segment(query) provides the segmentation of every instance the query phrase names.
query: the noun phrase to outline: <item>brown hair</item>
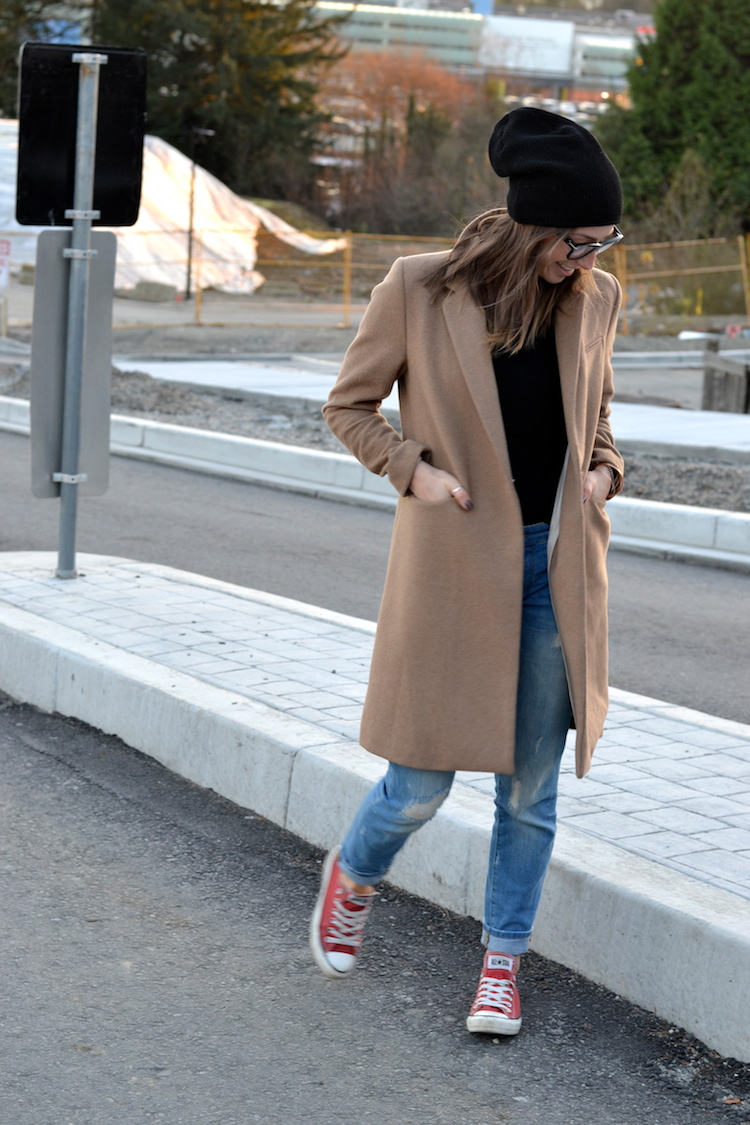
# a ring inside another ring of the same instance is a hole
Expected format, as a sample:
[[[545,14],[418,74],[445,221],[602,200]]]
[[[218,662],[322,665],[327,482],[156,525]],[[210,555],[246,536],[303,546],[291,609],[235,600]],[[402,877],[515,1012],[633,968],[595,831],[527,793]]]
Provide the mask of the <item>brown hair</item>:
[[[426,282],[435,302],[447,295],[458,282],[466,284],[472,297],[485,312],[489,343],[492,349],[514,354],[547,330],[560,303],[569,295],[583,292],[592,282],[587,271],[577,270],[570,278],[553,285],[539,277],[539,268],[549,250],[548,240],[554,236],[558,241],[569,233],[564,230],[516,223],[504,208],[495,208],[481,214],[469,222],[460,235],[446,260]]]

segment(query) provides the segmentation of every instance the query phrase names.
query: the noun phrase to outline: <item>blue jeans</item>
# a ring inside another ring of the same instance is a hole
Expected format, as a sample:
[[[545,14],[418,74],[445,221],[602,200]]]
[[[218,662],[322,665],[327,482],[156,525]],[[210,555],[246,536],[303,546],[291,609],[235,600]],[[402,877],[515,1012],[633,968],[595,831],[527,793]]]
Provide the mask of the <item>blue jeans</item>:
[[[560,640],[550,597],[547,573],[547,523],[525,527],[524,586],[516,724],[515,774],[495,776],[495,812],[485,893],[483,940],[488,949],[517,955],[527,951],[555,836],[558,773],[572,712]],[[384,778],[365,796],[339,852],[341,869],[358,884],[374,885],[382,880],[407,838],[433,816],[450,791],[455,772],[416,769],[391,763]]]

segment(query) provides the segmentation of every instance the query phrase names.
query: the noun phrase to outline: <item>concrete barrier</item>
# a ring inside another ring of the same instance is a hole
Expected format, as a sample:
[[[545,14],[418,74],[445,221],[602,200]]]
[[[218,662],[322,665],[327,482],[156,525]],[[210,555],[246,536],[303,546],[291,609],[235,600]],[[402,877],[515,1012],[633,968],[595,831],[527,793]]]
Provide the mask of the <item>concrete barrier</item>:
[[[387,479],[368,472],[349,455],[115,415],[111,419],[111,453],[187,469],[367,506],[393,508],[398,497]],[[725,511],[620,497],[608,505],[614,547],[662,557],[676,557],[750,572],[750,515]],[[0,397],[0,428],[19,433],[29,433],[29,409],[27,401]]]
[[[300,719],[79,633],[74,629],[0,602],[0,687],[15,699],[78,719],[121,739],[180,775],[264,816],[313,844],[326,848],[338,843],[339,826],[350,820],[368,787],[382,774],[382,763],[345,738]],[[535,929],[534,949],[690,1031],[717,1052],[750,1062],[749,982],[750,902],[561,824]],[[493,816],[491,798],[457,781],[443,807],[402,852],[388,877],[394,884],[460,914],[481,918],[487,853]],[[710,986],[700,987],[709,970]]]
[[[734,566],[738,569],[750,569],[750,515],[718,509],[692,507],[617,496],[607,507],[611,525],[613,546],[640,549],[645,553],[679,556],[712,562],[717,565]]]

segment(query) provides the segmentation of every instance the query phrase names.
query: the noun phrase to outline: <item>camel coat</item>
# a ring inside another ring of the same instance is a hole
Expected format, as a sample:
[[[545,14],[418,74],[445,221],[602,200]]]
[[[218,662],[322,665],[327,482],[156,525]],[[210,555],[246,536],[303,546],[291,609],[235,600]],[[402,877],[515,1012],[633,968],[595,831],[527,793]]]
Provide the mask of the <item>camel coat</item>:
[[[388,477],[400,494],[361,730],[362,746],[391,761],[417,768],[512,773],[523,580],[523,535],[521,511],[513,482],[483,313],[464,289],[454,291],[435,306],[422,282],[444,255],[428,254],[399,259],[375,291],[323,413],[332,430],[369,470]],[[587,772],[608,708],[607,599],[606,556],[610,526],[603,502],[582,503],[582,483],[593,459],[624,468],[613,442],[608,419],[613,386],[610,362],[620,300],[619,284],[610,274],[594,269],[595,288],[584,296],[572,297],[556,314],[555,332],[568,446],[550,530],[549,551],[550,587],[564,654],[576,733],[576,764],[579,777]],[[420,456],[455,475],[471,494],[475,510],[464,511],[451,499],[424,503],[409,493],[408,486]],[[392,428],[378,409],[398,381],[402,435]]]

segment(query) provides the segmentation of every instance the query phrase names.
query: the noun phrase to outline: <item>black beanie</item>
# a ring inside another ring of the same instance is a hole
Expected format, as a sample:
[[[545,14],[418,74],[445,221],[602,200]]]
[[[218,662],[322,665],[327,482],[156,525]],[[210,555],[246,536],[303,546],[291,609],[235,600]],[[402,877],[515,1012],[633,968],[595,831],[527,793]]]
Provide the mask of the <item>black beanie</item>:
[[[509,214],[518,223],[568,229],[583,226],[607,226],[617,224],[622,216],[622,191],[618,173],[594,136],[572,120],[532,107],[521,107],[510,112],[496,124],[489,143],[489,160],[496,174],[510,180],[507,204]]]

